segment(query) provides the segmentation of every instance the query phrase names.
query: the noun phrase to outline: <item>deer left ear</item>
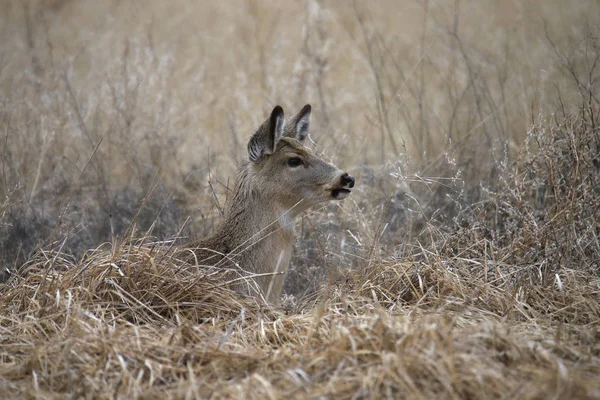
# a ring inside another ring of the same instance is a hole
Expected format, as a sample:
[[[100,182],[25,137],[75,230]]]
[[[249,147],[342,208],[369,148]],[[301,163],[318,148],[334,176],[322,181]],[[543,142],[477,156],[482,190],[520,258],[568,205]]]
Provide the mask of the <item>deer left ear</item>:
[[[311,105],[307,104],[293,117],[287,122],[285,127],[284,136],[294,138],[303,143],[308,135],[310,125],[311,109]]]
[[[251,138],[248,144],[248,153],[250,161],[257,162],[261,160],[264,155],[273,154],[282,135],[285,123],[284,114],[283,110],[280,106],[276,106],[273,110],[270,116],[261,126]]]

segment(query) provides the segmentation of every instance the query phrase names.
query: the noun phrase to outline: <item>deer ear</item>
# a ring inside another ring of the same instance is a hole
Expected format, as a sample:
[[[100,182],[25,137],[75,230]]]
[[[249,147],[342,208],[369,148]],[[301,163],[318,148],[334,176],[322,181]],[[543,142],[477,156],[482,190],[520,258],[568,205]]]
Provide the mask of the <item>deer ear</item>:
[[[291,137],[296,139],[302,143],[307,138],[310,124],[311,110],[311,104],[307,104],[285,125],[285,131],[284,135],[287,137]]]
[[[269,118],[262,124],[251,138],[248,144],[248,151],[250,162],[257,162],[265,155],[274,153],[277,145],[282,135],[285,123],[283,110],[280,106],[276,106],[273,110]]]

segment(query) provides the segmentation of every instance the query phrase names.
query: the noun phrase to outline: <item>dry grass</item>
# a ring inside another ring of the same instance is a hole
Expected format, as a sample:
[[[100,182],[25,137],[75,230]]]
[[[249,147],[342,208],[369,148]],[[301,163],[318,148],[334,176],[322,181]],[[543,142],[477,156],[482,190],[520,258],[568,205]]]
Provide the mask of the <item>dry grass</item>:
[[[249,1],[235,7],[213,2],[90,2],[32,1],[1,1],[0,91],[0,268],[7,279],[0,286],[0,393],[9,398],[507,398],[600,398],[600,99],[598,2],[531,1],[349,2],[332,0],[299,2]],[[290,112],[308,101],[315,107],[313,138],[321,151],[358,178],[356,189],[343,206],[332,205],[303,217],[296,228],[298,239],[286,281],[284,305],[280,310],[234,293],[228,286],[245,278],[237,271],[209,268],[191,272],[171,251],[191,236],[203,237],[222,219],[233,169],[249,134],[275,102]]]
[[[488,274],[481,272],[481,264],[490,261],[430,254],[427,261],[395,259],[372,266],[367,273],[352,274],[315,305],[304,304],[286,312],[269,309],[235,295],[219,284],[219,272],[192,274],[179,270],[177,262],[159,251],[165,244],[126,243],[99,250],[76,262],[55,253],[41,253],[30,263],[28,273],[2,288],[2,390],[12,397],[124,397],[173,397],[302,398],[323,396],[341,398],[595,398],[600,396],[599,310],[600,278],[578,270],[562,269],[559,283],[546,284],[519,274],[523,268],[497,263]],[[50,263],[61,272],[47,269]]]
[[[507,189],[488,194],[488,199],[461,211],[453,235],[438,230],[433,242],[408,256],[371,257],[361,267],[338,271],[315,299],[289,299],[284,309],[275,310],[229,291],[227,283],[240,278],[232,271],[210,268],[190,272],[171,252],[174,243],[127,239],[99,247],[77,260],[60,251],[39,251],[0,290],[2,339],[0,345],[2,390],[12,397],[136,397],[293,398],[325,397],[346,398],[600,398],[600,292],[598,226],[600,174],[594,136],[598,131],[587,124],[586,114],[554,127],[535,126],[529,135],[539,147],[502,174]],[[538,182],[544,182],[540,198]]]

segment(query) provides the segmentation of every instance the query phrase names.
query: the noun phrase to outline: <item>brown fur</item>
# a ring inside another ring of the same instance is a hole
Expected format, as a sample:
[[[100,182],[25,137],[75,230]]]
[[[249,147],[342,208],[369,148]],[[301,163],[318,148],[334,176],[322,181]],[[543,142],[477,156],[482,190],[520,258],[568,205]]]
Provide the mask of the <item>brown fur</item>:
[[[294,232],[293,223],[296,216],[315,205],[326,201],[344,198],[350,192],[341,190],[352,187],[353,183],[346,182],[351,177],[343,178],[344,173],[335,166],[320,159],[302,144],[307,135],[311,107],[307,105],[284,126],[283,121],[283,111],[277,106],[270,117],[258,130],[249,141],[249,161],[244,162],[239,169],[236,183],[230,203],[228,216],[213,236],[188,245],[188,262],[241,269],[256,274],[267,274],[253,279],[259,290],[253,290],[270,303],[277,303],[281,295],[286,272],[290,261]],[[290,166],[287,161],[296,157],[302,161],[299,166]],[[252,290],[246,285],[241,291],[251,295]],[[273,275],[274,271],[282,274]]]

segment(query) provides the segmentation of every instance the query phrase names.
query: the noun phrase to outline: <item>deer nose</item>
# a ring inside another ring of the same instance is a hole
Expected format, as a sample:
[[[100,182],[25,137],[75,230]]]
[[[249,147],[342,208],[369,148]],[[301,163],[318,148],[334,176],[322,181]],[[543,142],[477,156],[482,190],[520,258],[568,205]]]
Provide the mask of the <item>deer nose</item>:
[[[342,185],[348,185],[348,187],[353,188],[355,183],[355,179],[347,173],[344,173],[341,177],[341,181]]]

